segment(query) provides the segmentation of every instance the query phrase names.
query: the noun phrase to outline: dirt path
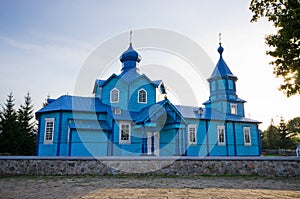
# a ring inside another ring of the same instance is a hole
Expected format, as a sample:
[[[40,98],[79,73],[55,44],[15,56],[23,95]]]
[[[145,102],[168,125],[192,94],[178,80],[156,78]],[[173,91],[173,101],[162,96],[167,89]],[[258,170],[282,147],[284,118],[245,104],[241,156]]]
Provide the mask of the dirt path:
[[[64,176],[16,176],[12,177],[0,177],[0,198],[53,198],[277,198],[300,198],[300,178],[281,178],[267,179],[259,177],[166,177],[148,176],[146,177],[124,176],[113,177],[109,176],[105,177],[101,176],[72,176],[68,177]]]

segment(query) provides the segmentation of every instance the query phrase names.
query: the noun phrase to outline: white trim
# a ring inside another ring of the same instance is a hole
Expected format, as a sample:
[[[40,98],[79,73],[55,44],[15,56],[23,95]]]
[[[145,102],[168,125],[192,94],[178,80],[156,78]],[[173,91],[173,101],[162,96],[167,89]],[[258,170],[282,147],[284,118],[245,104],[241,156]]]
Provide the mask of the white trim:
[[[71,131],[70,126],[68,124],[68,129],[67,142],[68,144],[71,140],[70,139],[70,135]]]
[[[110,103],[118,103],[119,101],[120,93],[118,89],[117,88],[113,88],[110,92]],[[112,92],[115,92],[113,91],[117,91],[117,100],[116,101],[112,101]]]
[[[243,127],[244,142],[244,145],[247,146],[251,146],[251,134],[250,127]],[[249,142],[246,142],[246,134],[247,130],[249,134]]]
[[[53,144],[54,133],[55,123],[55,118],[45,118],[45,123],[44,138],[44,144]],[[51,139],[46,139],[47,137],[47,133],[50,134],[51,132]],[[50,124],[52,123],[52,125],[50,126],[47,125]],[[52,131],[49,131],[50,130]],[[50,132],[47,132],[48,131]]]
[[[138,102],[138,103],[147,104],[147,91],[146,90],[142,88],[142,90],[141,88],[138,92],[138,97],[137,95],[138,99],[137,98]],[[145,102],[140,101],[140,92],[143,91],[145,92]]]
[[[237,105],[238,104],[231,103],[230,106],[230,113],[234,115],[237,115],[238,114]]]
[[[197,126],[195,124],[191,124],[189,125],[188,126],[188,143],[191,144],[197,144]],[[190,129],[194,129],[194,140],[192,143],[191,138],[191,136],[190,138],[191,134]]]
[[[225,126],[217,126],[217,136],[218,146],[225,146],[226,144],[226,137]],[[220,142],[220,134],[223,130],[223,142]]]
[[[119,144],[131,144],[131,123],[129,122],[119,122]],[[128,140],[121,140],[122,128],[123,126],[127,126],[128,124]]]
[[[153,134],[154,144],[153,142],[154,146],[154,150],[153,155],[158,156],[159,156],[160,152],[159,150],[160,144],[160,133],[158,132],[148,132],[147,135],[147,153],[148,155],[152,155],[152,150],[151,152],[152,144],[152,136]]]

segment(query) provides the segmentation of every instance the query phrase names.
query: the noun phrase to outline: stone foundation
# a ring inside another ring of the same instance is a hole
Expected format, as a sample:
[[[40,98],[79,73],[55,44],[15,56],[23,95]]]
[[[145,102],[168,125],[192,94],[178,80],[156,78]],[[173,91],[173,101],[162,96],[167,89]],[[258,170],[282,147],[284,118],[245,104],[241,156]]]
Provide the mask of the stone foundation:
[[[124,175],[133,173],[143,175],[177,175],[182,176],[205,175],[256,175],[270,177],[278,176],[289,177],[300,177],[300,158],[292,157],[205,157],[119,157],[102,157],[98,158],[92,157],[8,157],[2,156],[0,159],[0,175],[116,175],[120,174]]]

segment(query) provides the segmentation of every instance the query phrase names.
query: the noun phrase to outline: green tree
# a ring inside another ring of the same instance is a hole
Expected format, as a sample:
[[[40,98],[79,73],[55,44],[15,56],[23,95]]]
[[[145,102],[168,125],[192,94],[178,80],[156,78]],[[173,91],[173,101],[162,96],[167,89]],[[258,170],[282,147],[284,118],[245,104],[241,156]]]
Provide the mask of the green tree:
[[[289,132],[294,134],[298,136],[300,136],[300,117],[296,117],[292,119],[293,120],[288,121],[287,126],[287,128]]]
[[[278,144],[281,149],[293,149],[295,144],[293,139],[294,134],[288,131],[286,124],[283,118],[282,116],[279,125],[279,135],[280,139]]]
[[[280,138],[279,133],[279,128],[278,128],[271,123],[271,125],[263,132],[262,137],[262,145],[264,149],[278,149],[279,142]]]
[[[264,17],[273,23],[277,30],[277,34],[271,34],[266,36],[265,40],[267,45],[268,45],[274,50],[267,51],[267,54],[275,58],[276,59],[270,63],[275,66],[273,73],[278,77],[282,77],[284,81],[279,89],[283,91],[288,97],[296,94],[300,94],[300,33],[300,5],[299,0],[252,0],[250,4],[249,8],[253,13],[252,17],[251,22],[256,22],[260,18]]]
[[[20,133],[22,134],[22,140],[20,140],[20,143],[22,150],[23,148],[22,155],[34,155],[35,151],[35,143],[36,135],[35,122],[33,112],[34,111],[32,101],[30,94],[28,92],[24,98],[25,100],[23,105],[20,105],[20,107],[18,110],[18,114],[17,116]]]
[[[14,108],[14,100],[13,93],[10,93],[7,97],[6,102],[2,108],[3,109],[0,120],[0,153],[8,153],[12,155],[20,155],[21,153],[21,148],[19,144],[19,141],[21,137],[17,121],[17,114]]]
[[[300,144],[300,117],[296,117],[288,121],[287,125],[287,129],[289,133],[290,132],[293,136],[292,139],[294,139],[295,143],[296,144]]]

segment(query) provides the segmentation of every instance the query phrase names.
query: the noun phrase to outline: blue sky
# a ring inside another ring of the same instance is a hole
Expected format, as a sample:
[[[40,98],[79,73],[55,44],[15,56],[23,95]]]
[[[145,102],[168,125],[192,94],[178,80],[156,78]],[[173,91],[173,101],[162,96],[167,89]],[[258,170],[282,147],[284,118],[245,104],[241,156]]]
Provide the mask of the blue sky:
[[[287,120],[299,115],[300,109],[300,96],[286,98],[282,92],[277,90],[281,80],[275,79],[272,73],[272,67],[268,64],[272,59],[264,53],[268,48],[264,42],[265,35],[274,32],[274,28],[264,19],[255,24],[250,23],[251,14],[248,8],[250,1],[231,0],[225,1],[221,0],[201,1],[181,1],[177,0],[167,1],[83,1],[78,0],[72,1],[56,0],[52,1],[42,0],[0,0],[0,61],[1,67],[0,80],[0,103],[3,104],[8,93],[13,91],[17,105],[23,102],[23,97],[27,91],[31,92],[36,109],[39,109],[48,94],[54,99],[64,94],[73,94],[75,81],[83,63],[95,47],[115,35],[137,29],[152,27],[173,30],[190,38],[200,45],[210,57],[215,64],[219,58],[216,50],[218,46],[218,33],[222,32],[222,44],[225,49],[224,54],[225,60],[232,71],[239,79],[237,83],[238,95],[247,101],[245,108],[247,116],[262,121],[261,129],[269,125],[271,117],[278,121],[281,115]],[[202,97],[208,99],[208,95]],[[94,71],[100,74],[101,71]]]

